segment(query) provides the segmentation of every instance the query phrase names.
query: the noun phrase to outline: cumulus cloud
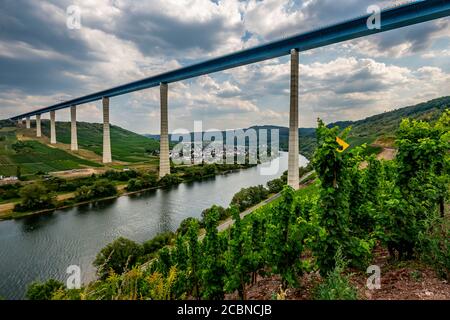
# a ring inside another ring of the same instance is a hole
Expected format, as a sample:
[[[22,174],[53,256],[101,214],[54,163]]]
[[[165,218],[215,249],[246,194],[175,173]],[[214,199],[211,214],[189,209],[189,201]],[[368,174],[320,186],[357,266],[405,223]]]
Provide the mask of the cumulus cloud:
[[[0,113],[2,118],[39,108],[67,99],[153,75],[211,57],[250,47],[291,34],[303,32],[365,13],[370,4],[387,5],[390,1],[354,0],[263,0],[218,0],[162,0],[140,1],[108,0],[54,0],[48,1],[16,0],[2,0],[0,6]],[[448,94],[450,68],[448,57],[450,28],[448,18],[405,28],[301,54],[300,79],[300,125],[313,126],[318,115],[328,121],[359,118],[389,109]],[[169,85],[170,128],[186,127],[195,120],[202,120],[211,128],[223,129],[264,123],[269,124],[287,125],[289,100],[289,58],[279,58]],[[159,128],[159,89],[154,88],[111,99],[111,122],[139,132],[157,132]],[[66,7],[73,4],[81,8],[81,30],[66,29]],[[80,118],[86,121],[101,121],[100,102],[79,107]],[[68,112],[60,111],[57,119],[68,119]]]

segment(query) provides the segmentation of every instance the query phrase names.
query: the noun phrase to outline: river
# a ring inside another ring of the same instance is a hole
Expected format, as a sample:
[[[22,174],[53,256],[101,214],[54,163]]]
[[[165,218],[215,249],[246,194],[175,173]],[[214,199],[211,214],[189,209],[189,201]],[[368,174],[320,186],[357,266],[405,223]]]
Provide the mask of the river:
[[[96,255],[105,245],[121,236],[141,242],[151,239],[160,232],[176,230],[182,220],[188,217],[200,217],[202,210],[215,204],[227,207],[234,194],[244,187],[254,186],[279,177],[287,168],[287,153],[281,152],[279,160],[279,169],[273,175],[261,175],[261,165],[233,173],[221,175],[197,182],[185,183],[169,189],[159,189],[142,193],[56,211],[42,215],[0,222],[0,296],[7,299],[22,299],[29,283],[37,280],[58,279],[64,282],[67,277],[66,270],[71,265],[78,265],[81,269],[83,283],[95,279],[95,268],[91,265]],[[300,165],[305,165],[308,161],[300,155]]]

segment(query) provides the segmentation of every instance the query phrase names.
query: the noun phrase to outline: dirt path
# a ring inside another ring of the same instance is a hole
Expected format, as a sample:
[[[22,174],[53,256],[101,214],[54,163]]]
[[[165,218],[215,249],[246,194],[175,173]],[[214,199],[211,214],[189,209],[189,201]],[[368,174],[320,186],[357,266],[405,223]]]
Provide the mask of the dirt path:
[[[440,279],[431,268],[416,260],[400,262],[389,262],[387,250],[382,248],[375,249],[373,264],[381,267],[381,288],[372,290],[367,289],[367,274],[363,272],[356,272],[352,275],[350,280],[353,286],[355,286],[358,292],[358,299],[363,300],[450,300],[450,285],[447,280]],[[264,277],[258,276],[256,283],[252,285],[247,286],[247,299],[252,300],[270,300],[280,292],[281,280],[278,275]],[[300,288],[290,288],[283,294],[285,300],[310,300],[314,299],[313,293],[316,286],[323,280],[317,272],[314,272],[305,274],[299,278]],[[226,295],[225,299],[237,299],[237,293]]]
[[[397,152],[397,149],[393,148],[383,147],[382,151],[377,155],[377,159],[380,160],[392,160],[394,159]]]

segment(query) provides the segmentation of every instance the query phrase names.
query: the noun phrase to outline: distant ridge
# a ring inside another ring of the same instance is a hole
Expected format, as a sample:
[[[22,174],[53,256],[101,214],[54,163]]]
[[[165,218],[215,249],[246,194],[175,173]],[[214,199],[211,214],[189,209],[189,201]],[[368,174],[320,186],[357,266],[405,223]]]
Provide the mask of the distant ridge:
[[[409,118],[427,121],[433,121],[437,120],[445,108],[450,108],[450,95],[425,102],[410,106],[400,108],[355,121],[339,121],[328,124],[328,127],[338,126],[342,129],[352,126],[349,142],[353,145],[359,145],[365,143],[370,144],[383,137],[390,138],[394,136],[399,124],[403,118]],[[311,158],[316,147],[315,128],[299,128],[300,142],[300,152],[308,158]],[[280,137],[280,147],[283,151],[288,149],[288,127],[272,125],[256,125],[248,128],[259,129],[278,129]],[[149,134],[144,135],[148,137],[159,140],[159,135]],[[224,137],[225,131],[221,131]]]

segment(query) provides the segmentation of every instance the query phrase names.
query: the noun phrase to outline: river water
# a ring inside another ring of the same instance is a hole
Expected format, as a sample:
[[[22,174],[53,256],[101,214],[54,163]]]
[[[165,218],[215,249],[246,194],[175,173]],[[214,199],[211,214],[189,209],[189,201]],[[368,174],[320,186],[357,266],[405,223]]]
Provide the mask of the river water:
[[[200,217],[202,210],[215,204],[227,207],[234,194],[244,187],[254,186],[279,177],[287,168],[287,153],[281,152],[279,160],[279,169],[271,175],[261,175],[261,167],[267,164],[233,173],[218,176],[197,182],[187,183],[166,190],[160,189],[138,194],[57,211],[48,214],[14,220],[0,222],[0,296],[7,299],[23,299],[27,285],[33,281],[54,278],[63,281],[69,276],[66,271],[70,265],[78,265],[81,269],[83,283],[95,279],[95,268],[91,265],[96,255],[105,245],[121,236],[137,241],[142,242],[152,238],[160,232],[176,230],[182,220],[188,217]],[[300,165],[305,165],[308,161],[300,155]]]

